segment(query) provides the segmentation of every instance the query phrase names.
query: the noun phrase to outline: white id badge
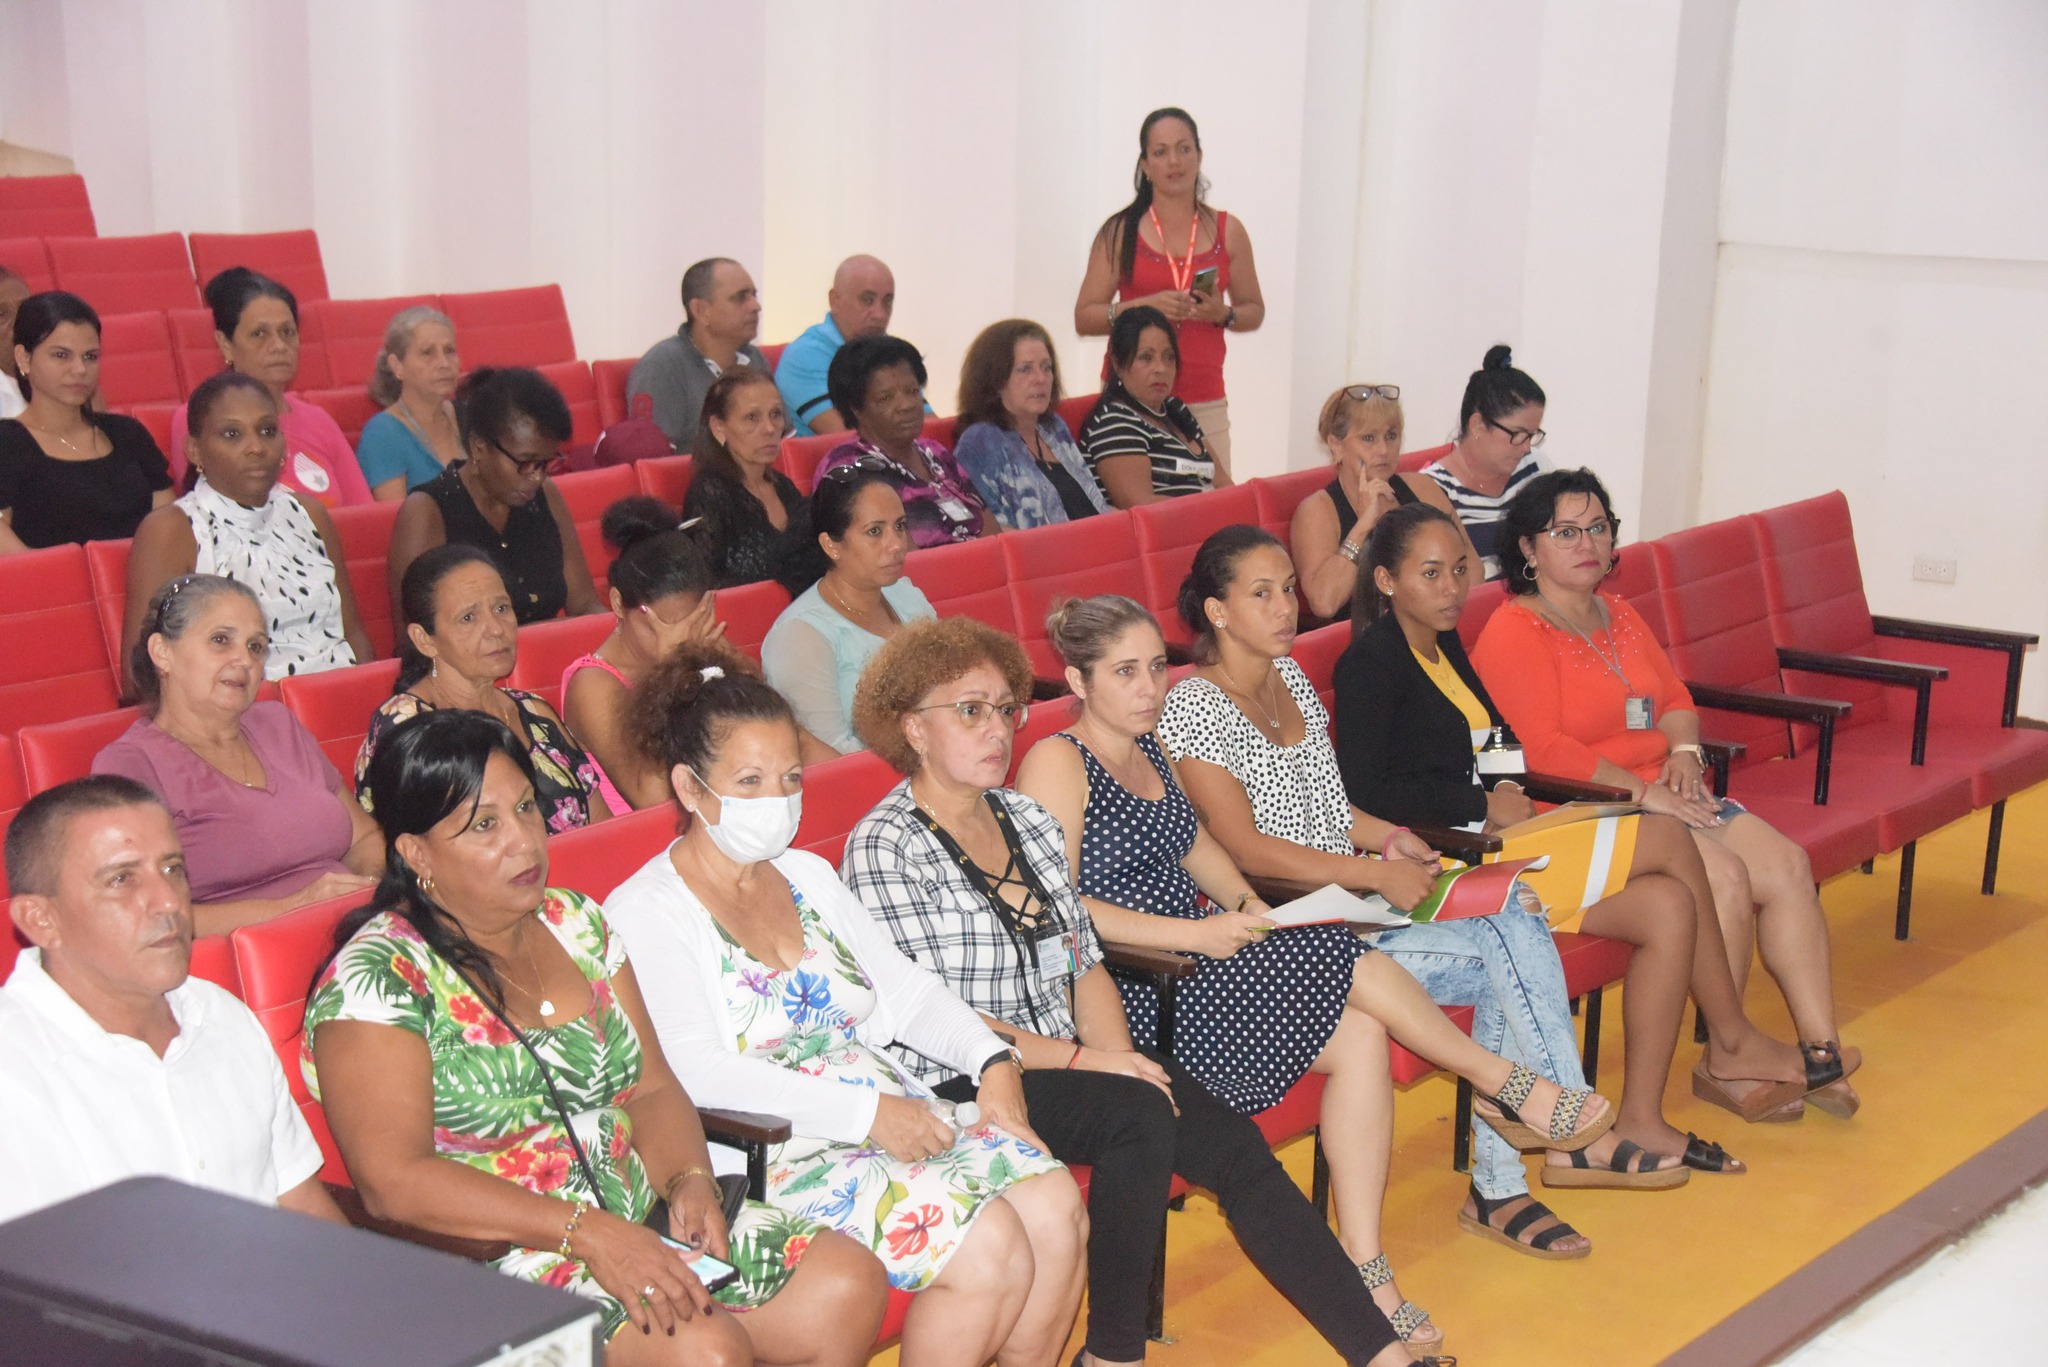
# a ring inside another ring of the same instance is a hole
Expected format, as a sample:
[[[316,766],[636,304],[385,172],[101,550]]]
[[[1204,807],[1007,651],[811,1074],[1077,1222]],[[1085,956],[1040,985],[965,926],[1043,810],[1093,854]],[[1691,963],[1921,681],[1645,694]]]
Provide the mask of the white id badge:
[[[1644,731],[1654,728],[1654,713],[1653,700],[1645,696],[1630,696],[1625,701],[1625,718],[1627,730]]]
[[[1037,967],[1043,981],[1062,984],[1073,976],[1077,952],[1074,932],[1046,936],[1036,942]]]
[[[1175,457],[1175,470],[1176,474],[1199,476],[1214,474],[1214,461],[1184,457]]]
[[[948,519],[958,522],[971,521],[972,517],[966,505],[956,498],[948,497],[937,500],[937,506]]]

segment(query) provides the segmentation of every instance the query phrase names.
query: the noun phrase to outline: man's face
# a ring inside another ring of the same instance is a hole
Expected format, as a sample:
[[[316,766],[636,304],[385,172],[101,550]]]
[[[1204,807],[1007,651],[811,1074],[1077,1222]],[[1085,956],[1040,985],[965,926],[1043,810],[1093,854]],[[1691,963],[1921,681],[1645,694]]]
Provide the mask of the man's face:
[[[829,309],[845,340],[886,333],[893,313],[896,288],[892,271],[877,260],[850,265],[842,271],[828,295]]]
[[[54,894],[14,897],[13,916],[58,976],[115,996],[162,994],[182,984],[188,975],[193,925],[184,856],[167,811],[152,803],[82,813],[74,817],[58,831],[61,846]]]
[[[757,290],[749,274],[737,264],[728,262],[715,267],[711,298],[691,302],[690,309],[695,326],[707,335],[736,346],[751,341],[758,334],[761,305]]]

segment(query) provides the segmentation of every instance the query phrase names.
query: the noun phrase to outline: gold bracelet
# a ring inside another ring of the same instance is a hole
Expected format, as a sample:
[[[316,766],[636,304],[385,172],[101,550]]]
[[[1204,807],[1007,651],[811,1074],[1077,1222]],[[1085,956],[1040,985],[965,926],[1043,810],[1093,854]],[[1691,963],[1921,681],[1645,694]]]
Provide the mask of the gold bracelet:
[[[1255,891],[1249,889],[1237,899],[1233,911],[1241,913],[1245,905],[1249,902],[1256,899],[1257,895]]]
[[[712,1170],[704,1167],[689,1167],[674,1175],[663,1189],[663,1199],[673,1206],[674,1202],[673,1192],[682,1182],[695,1175],[703,1175],[716,1183],[716,1175]]]
[[[580,1221],[589,1208],[588,1203],[580,1199],[575,1202],[572,1214],[566,1223],[558,1251],[561,1257],[568,1259],[574,1257],[571,1247],[571,1241],[578,1229]]]

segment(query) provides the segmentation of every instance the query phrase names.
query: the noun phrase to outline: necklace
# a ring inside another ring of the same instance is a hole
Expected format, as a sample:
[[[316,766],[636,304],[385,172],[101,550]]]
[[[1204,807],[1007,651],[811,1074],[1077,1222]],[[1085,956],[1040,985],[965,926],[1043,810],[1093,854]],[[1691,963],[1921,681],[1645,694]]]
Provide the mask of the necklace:
[[[1268,709],[1263,700],[1239,687],[1225,663],[1219,657],[1217,666],[1231,686],[1231,690],[1255,704],[1266,717],[1268,727],[1277,732],[1280,728],[1277,699],[1273,708]],[[1275,680],[1278,671],[1269,669],[1266,682],[1269,687]]]
[[[38,433],[52,438],[74,453],[82,456],[88,454],[69,438],[53,429],[24,421],[23,425]],[[91,423],[85,424],[90,429]],[[94,442],[96,455],[96,442]]]
[[[821,578],[820,583],[821,589],[829,601],[844,615],[855,624],[867,629],[863,614],[858,612],[839,594],[834,591],[827,580]],[[880,602],[884,613],[891,623],[899,623],[896,612],[884,597]]]
[[[508,978],[523,994],[536,1001],[540,1015],[544,1021],[556,1015],[556,1009],[552,1000]],[[544,990],[545,984],[529,941],[525,947],[530,966],[533,970],[535,982]]]

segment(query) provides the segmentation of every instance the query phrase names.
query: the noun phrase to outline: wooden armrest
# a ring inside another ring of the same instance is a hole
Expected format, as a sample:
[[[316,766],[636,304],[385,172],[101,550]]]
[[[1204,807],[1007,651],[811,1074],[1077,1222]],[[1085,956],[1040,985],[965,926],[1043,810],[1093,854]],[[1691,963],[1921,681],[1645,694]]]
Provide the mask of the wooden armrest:
[[[1730,772],[1733,762],[1746,752],[1747,744],[1739,742],[1717,742],[1704,740],[1700,743],[1707,768],[1711,776],[1712,790],[1717,797],[1726,798]]]
[[[742,1148],[755,1144],[770,1145],[783,1142],[791,1138],[792,1128],[788,1120],[777,1115],[708,1108],[699,1108],[699,1114],[706,1136],[711,1140]]]
[[[508,1254],[513,1246],[508,1242],[477,1240],[442,1234],[375,1217],[369,1213],[359,1190],[351,1186],[323,1183],[338,1208],[352,1225],[477,1262],[491,1262]]]
[[[1685,686],[1697,705],[1723,710],[1817,724],[1846,716],[1851,710],[1851,703],[1780,693],[1763,693],[1686,681]]]
[[[2040,643],[2038,634],[1976,627],[1876,615],[1872,619],[1875,635],[1967,647],[2005,651],[2021,650]]]
[[[1484,855],[1501,851],[1502,842],[1499,836],[1447,827],[1426,825],[1418,825],[1410,827],[1411,833],[1422,839],[1434,849],[1471,864],[1483,862]]]
[[[1884,684],[1917,687],[1946,679],[1949,673],[1944,666],[1781,648],[1777,651],[1780,667]]]
[[[1538,773],[1502,776],[1521,784],[1526,794],[1533,800],[1558,804],[1577,802],[1607,803],[1632,801],[1632,796],[1627,790],[1597,783]]]
[[[1172,951],[1106,941],[1102,943],[1104,962],[1112,968],[1143,975],[1178,979],[1192,977],[1199,969],[1193,959]]]

